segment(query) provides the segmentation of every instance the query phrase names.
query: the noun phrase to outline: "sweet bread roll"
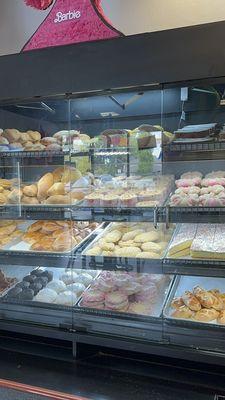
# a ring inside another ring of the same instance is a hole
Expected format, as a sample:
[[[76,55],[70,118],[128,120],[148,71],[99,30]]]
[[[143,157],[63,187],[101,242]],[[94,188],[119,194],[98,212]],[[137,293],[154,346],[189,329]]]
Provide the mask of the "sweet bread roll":
[[[65,190],[65,186],[64,184],[60,182],[57,182],[53,184],[47,192],[47,195],[50,196],[60,195],[64,195],[66,194]]]
[[[206,309],[204,308],[199,311],[197,311],[194,317],[195,320],[198,321],[204,322],[208,322],[216,320],[219,316],[219,312],[214,309]]]
[[[138,247],[132,246],[134,247],[125,247],[118,249],[117,250],[117,256],[122,257],[136,257],[139,252],[140,254],[140,249]]]
[[[139,244],[134,243],[134,241],[132,240],[128,240],[130,241],[119,241],[118,243],[119,247],[133,247],[135,246],[140,247],[137,245],[141,245]]]
[[[132,240],[138,235],[144,232],[143,231],[142,229],[137,229],[135,230],[134,230],[130,232],[124,233],[124,235],[122,237],[122,241],[127,241]]]
[[[82,177],[82,176],[81,172],[77,169],[72,167],[65,167],[65,169],[61,179],[61,182],[66,183],[64,184],[71,182],[75,182]]]
[[[23,235],[23,241],[24,241],[32,245],[33,244],[37,242],[39,242],[44,238],[44,234],[43,234],[38,231],[37,232],[33,232],[29,233],[28,232]]]
[[[185,305],[191,309],[193,311],[198,311],[202,309],[201,304],[197,298],[189,291],[187,291],[182,295],[182,299]]]
[[[0,187],[0,193],[3,193],[4,191],[4,189],[1,185]]]
[[[31,142],[37,142],[41,140],[41,135],[38,131],[34,131],[31,130],[27,131],[27,133],[29,136]]]
[[[48,200],[45,200],[45,204],[69,204],[71,203],[71,199],[69,195],[53,195],[55,196],[51,196],[46,199]]]
[[[191,310],[185,305],[183,305],[175,310],[171,315],[174,318],[186,319],[190,319],[194,317],[195,313]]]
[[[112,230],[114,231],[110,232],[104,236],[104,239],[106,242],[110,242],[115,243],[119,241],[122,236],[122,233],[118,230]]]
[[[4,189],[8,189],[12,187],[12,181],[5,179],[0,179],[0,187],[1,185]]]
[[[6,138],[7,139],[9,143],[18,142],[20,137],[20,132],[16,129],[5,129],[2,134],[2,136]]]
[[[69,232],[66,236],[65,233],[63,233],[57,237],[54,241],[52,245],[53,250],[59,252],[68,251],[72,250],[77,243],[74,237],[70,235],[70,233]]]
[[[107,251],[114,251],[115,245],[114,243],[107,242],[103,239],[100,239],[98,243],[98,245],[102,250]]]
[[[171,303],[171,307],[177,309],[179,309],[182,305],[183,307],[184,303],[182,299],[182,297],[176,297],[178,298],[174,298]]]
[[[218,311],[221,311],[225,309],[223,299],[218,295],[219,294],[215,292],[213,293],[212,293],[214,297],[214,301],[212,307],[214,309]]]
[[[22,190],[18,189],[13,189],[10,193],[7,198],[7,201],[11,204],[19,204],[21,202],[22,194],[23,196]]]
[[[20,230],[18,230],[16,229],[10,236],[12,239],[17,238],[19,238],[23,236],[24,232]]]
[[[39,241],[34,243],[31,247],[31,250],[36,251],[46,251],[48,252],[53,250],[52,246],[54,242],[54,239],[50,238],[47,238],[45,237]]]
[[[59,230],[59,227],[55,222],[51,221],[47,221],[45,222],[44,222],[42,226],[41,231],[46,234],[50,234],[55,231]],[[63,231],[59,232],[62,233],[62,232]]]
[[[220,324],[225,325],[225,310],[224,310],[220,312],[218,318],[217,317],[217,322]]]
[[[153,242],[146,242],[141,245],[141,249],[144,251],[150,251],[150,252],[152,251],[156,253],[161,253],[162,249],[163,249],[161,245]]]
[[[37,221],[30,226],[29,227],[27,230],[27,232],[31,233],[34,232],[41,230],[43,225],[46,222],[44,221]]]
[[[52,173],[54,182],[54,183],[59,182],[60,182],[64,172],[64,168],[63,166],[61,167],[56,168]]]
[[[21,198],[21,203],[24,204],[36,205],[40,204],[37,198],[36,197],[32,197],[24,196]]]
[[[45,200],[47,197],[47,193],[50,188],[53,184],[53,175],[50,173],[46,173],[38,182],[37,187],[38,191],[37,196],[38,200],[41,201]]]
[[[25,144],[26,142],[30,141],[30,138],[28,133],[26,132],[20,132],[20,138],[18,140],[21,144]]]
[[[5,236],[11,235],[16,229],[17,227],[16,223],[13,223],[9,225],[4,227],[0,227],[0,237]]]
[[[211,293],[203,290],[199,290],[194,292],[195,297],[196,297],[204,308],[212,308],[215,300],[215,296]]]
[[[7,196],[6,196],[2,193],[0,193],[0,205],[4,205],[7,204]]]
[[[67,229],[59,229],[57,230],[56,230],[52,232],[51,233],[51,237],[53,238],[57,238],[60,234],[64,232],[65,233],[67,234],[69,231],[70,233],[72,232]]]
[[[138,235],[134,238],[134,241],[138,243],[138,242],[143,243],[152,241],[153,242],[159,240],[159,234],[156,232],[152,231],[150,232],[142,233]]]
[[[26,196],[31,197],[36,197],[37,195],[37,186],[34,184],[30,185],[24,186],[23,190],[23,194]]]

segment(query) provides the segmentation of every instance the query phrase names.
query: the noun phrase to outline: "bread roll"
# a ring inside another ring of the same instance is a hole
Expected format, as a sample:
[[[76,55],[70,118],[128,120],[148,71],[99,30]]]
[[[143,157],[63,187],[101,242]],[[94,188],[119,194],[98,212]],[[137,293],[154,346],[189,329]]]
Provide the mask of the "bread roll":
[[[159,258],[159,254],[158,253],[150,252],[151,251],[147,252],[148,251],[144,252],[141,252],[136,255],[136,258],[144,258],[157,259]]]
[[[35,197],[33,197],[23,196],[21,200],[22,205],[23,204],[27,204],[36,205],[40,204],[37,198]]]
[[[46,146],[57,143],[57,139],[53,137],[46,137],[42,138],[40,142],[42,142],[40,143]]]
[[[29,136],[31,142],[36,142],[41,140],[41,134],[39,132],[30,130],[28,131],[27,132],[27,133]]]
[[[65,167],[65,170],[62,176],[61,181],[61,182],[65,183],[65,184],[70,182],[74,182],[81,178],[82,176],[81,172],[78,169],[74,168]]]
[[[3,145],[8,145],[9,143],[9,142],[5,137],[1,136],[0,137],[0,144]]]
[[[0,220],[0,227],[3,227],[8,226],[14,223],[14,221],[12,220]]]
[[[191,309],[193,311],[197,311],[201,310],[201,304],[197,298],[189,291],[187,291],[182,295],[182,299],[185,305]]]
[[[194,318],[196,321],[207,322],[213,321],[217,319],[219,316],[219,312],[214,309],[205,309],[203,308],[195,314]]]
[[[15,223],[13,223],[9,225],[4,227],[0,227],[0,237],[5,236],[7,236],[13,233],[16,229],[17,228],[17,224]]]
[[[20,138],[17,140],[22,144],[24,144],[30,140],[30,138],[27,132],[20,132]]]
[[[7,204],[7,196],[6,196],[2,193],[0,193],[0,205],[4,205]]]
[[[186,319],[190,319],[194,317],[195,313],[186,306],[184,305],[174,311],[171,315],[174,318]]]
[[[217,319],[217,322],[220,324],[225,325],[225,310],[224,310],[222,311],[221,311]]]
[[[46,222],[44,221],[37,221],[31,225],[27,230],[28,234],[29,233],[35,232],[41,230],[43,225]]]
[[[30,141],[26,141],[28,142],[23,143],[23,147],[28,151],[32,149],[33,143]]]
[[[11,204],[19,204],[21,202],[22,194],[23,196],[22,190],[18,189],[13,189],[10,193],[7,198],[7,201]]]
[[[114,231],[110,232],[104,236],[104,240],[107,242],[111,242],[114,243],[118,242],[121,238],[122,234],[119,230],[112,230]]]
[[[60,145],[56,143],[51,143],[53,144],[49,144],[46,148],[46,150],[51,151],[59,151],[61,150],[61,146]]]
[[[144,232],[143,231],[142,229],[137,229],[135,230],[134,230],[130,232],[125,233],[122,237],[122,240],[125,241],[132,240],[138,235]]]
[[[8,140],[9,143],[18,142],[20,137],[20,132],[16,129],[5,129],[2,135],[4,137]]]
[[[77,243],[74,237],[70,235],[70,233],[69,232],[66,236],[64,232],[58,236],[54,241],[52,247],[54,251],[60,252],[64,251],[68,251],[72,250]]]
[[[47,197],[47,193],[50,188],[53,184],[53,176],[51,173],[47,173],[39,180],[37,186],[38,190],[37,197],[39,201],[42,201],[46,199]]]
[[[182,305],[183,307],[184,303],[181,297],[176,297],[178,298],[174,298],[171,303],[171,307],[177,309],[179,309]]]
[[[0,187],[1,185],[4,189],[8,189],[11,188],[12,184],[12,181],[5,179],[0,179]]]
[[[72,201],[73,200],[83,200],[85,196],[86,195],[82,192],[78,191],[76,192],[77,191],[73,192],[70,193]]]
[[[34,184],[30,185],[28,185],[23,188],[23,193],[25,196],[32,197],[36,197],[37,195],[37,186]]]
[[[55,169],[52,173],[53,175],[54,183],[59,182],[60,182],[64,172],[64,167],[62,166],[63,167],[59,167]]]
[[[66,194],[65,189],[65,185],[63,183],[59,182],[55,183],[54,183],[47,192],[47,195],[50,196],[60,195],[64,195]]]
[[[57,222],[51,221],[45,221],[42,226],[41,231],[46,234],[49,234],[55,231],[59,230],[59,226],[55,223]],[[63,231],[60,231],[60,235],[62,232]]]
[[[46,251],[48,252],[53,250],[53,248],[52,246],[54,242],[54,239],[50,238],[47,238],[45,237],[39,241],[35,242],[31,247],[31,250],[36,251]]]
[[[45,199],[45,204],[70,204],[71,202],[70,196],[68,195],[53,195],[55,196],[50,196],[46,201]]]
[[[159,244],[152,242],[146,242],[142,244],[141,247],[143,251],[152,251],[156,253],[161,253],[162,249],[162,246]]]
[[[159,234],[157,232],[153,231],[149,232],[148,232],[137,235],[134,239],[134,241],[138,243],[138,242],[143,243],[152,241],[153,242],[158,240],[159,238]]]
[[[194,288],[194,292],[193,290],[195,296],[199,301],[203,307],[208,308],[212,308],[215,300],[215,296],[211,293],[203,290],[195,290]]]
[[[32,151],[42,151],[46,149],[46,147],[38,142],[36,143],[34,143],[30,149]]]
[[[3,193],[4,191],[4,189],[1,185],[0,187],[0,193]]]

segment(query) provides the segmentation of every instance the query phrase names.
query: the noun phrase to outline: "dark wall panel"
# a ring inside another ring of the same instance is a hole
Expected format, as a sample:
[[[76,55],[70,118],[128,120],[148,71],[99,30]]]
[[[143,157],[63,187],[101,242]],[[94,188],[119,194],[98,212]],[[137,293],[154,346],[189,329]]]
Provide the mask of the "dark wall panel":
[[[93,91],[104,89],[148,84],[156,82],[162,83],[216,77],[225,75],[225,49],[222,38],[225,32],[225,22],[214,23],[185,28],[139,35],[110,40],[59,47],[29,52],[17,55],[0,57],[0,100],[14,98],[55,95],[63,93]]]

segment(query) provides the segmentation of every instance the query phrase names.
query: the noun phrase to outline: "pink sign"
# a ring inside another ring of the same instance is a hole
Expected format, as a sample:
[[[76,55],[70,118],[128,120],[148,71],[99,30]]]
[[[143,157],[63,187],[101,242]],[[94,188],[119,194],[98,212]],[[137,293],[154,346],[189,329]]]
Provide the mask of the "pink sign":
[[[53,46],[66,45],[81,42],[115,38],[123,35],[122,33],[115,29],[110,22],[105,16],[101,6],[101,0],[29,0],[24,0],[27,6],[30,6],[41,11],[49,8],[49,12],[44,20],[33,35],[26,44],[22,51],[37,49]]]

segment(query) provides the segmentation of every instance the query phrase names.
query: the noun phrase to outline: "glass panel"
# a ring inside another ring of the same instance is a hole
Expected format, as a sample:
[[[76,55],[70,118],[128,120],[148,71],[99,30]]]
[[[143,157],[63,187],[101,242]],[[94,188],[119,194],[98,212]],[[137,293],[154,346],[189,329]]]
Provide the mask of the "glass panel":
[[[64,281],[65,274],[71,273],[71,251],[77,244],[72,238],[70,185],[73,168],[70,157],[70,149],[63,149],[63,138],[61,132],[69,131],[69,101],[65,100],[46,99],[42,101],[29,103],[20,102],[15,104],[2,106],[0,110],[1,143],[0,147],[1,179],[0,183],[2,200],[2,208],[0,224],[1,292],[0,305],[1,319],[12,320],[34,324],[70,328],[72,324],[72,293],[67,291],[67,287]]]

